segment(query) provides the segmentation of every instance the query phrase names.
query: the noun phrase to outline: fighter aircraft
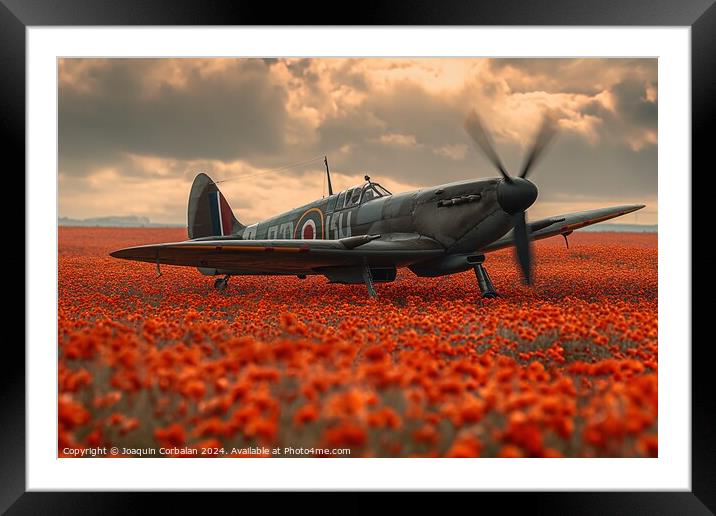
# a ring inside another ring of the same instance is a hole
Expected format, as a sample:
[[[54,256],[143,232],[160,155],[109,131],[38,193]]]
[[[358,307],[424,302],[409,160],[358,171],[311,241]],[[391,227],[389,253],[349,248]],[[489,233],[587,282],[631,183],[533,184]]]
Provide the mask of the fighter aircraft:
[[[478,115],[474,111],[465,122],[465,130],[501,174],[498,178],[464,180],[397,194],[392,193],[366,176],[365,182],[337,193],[333,192],[327,160],[325,160],[329,196],[249,226],[239,222],[216,183],[202,172],[195,177],[188,200],[188,240],[126,248],[109,253],[116,258],[155,263],[161,276],[160,264],[196,267],[203,275],[218,276],[213,286],[220,291],[226,289],[230,277],[246,275],[291,275],[302,279],[309,275],[323,275],[332,283],[365,284],[370,297],[375,297],[374,283],[394,281],[399,267],[406,267],[419,277],[433,277],[473,270],[483,297],[492,298],[498,294],[484,265],[486,253],[512,246],[525,283],[533,284],[531,241],[559,235],[565,238],[575,230],[641,209],[645,205],[625,205],[567,214],[526,222],[526,211],[536,200],[539,190],[527,177],[554,136],[554,122],[546,116],[519,174],[511,175],[503,165]]]

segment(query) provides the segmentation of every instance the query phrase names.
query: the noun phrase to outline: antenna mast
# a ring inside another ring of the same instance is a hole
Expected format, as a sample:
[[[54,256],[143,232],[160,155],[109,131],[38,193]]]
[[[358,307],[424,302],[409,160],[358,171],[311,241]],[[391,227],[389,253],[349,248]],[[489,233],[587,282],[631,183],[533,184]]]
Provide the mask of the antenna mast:
[[[324,162],[326,170],[326,175],[327,179],[328,189],[329,196],[334,194],[333,193],[329,167],[327,159],[327,156],[324,156]]]

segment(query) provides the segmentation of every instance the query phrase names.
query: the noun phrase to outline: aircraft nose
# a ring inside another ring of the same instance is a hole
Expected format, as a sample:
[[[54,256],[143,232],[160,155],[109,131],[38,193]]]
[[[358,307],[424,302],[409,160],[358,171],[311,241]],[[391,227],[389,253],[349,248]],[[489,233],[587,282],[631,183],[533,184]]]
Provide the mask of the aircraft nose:
[[[497,192],[498,201],[503,210],[510,215],[524,211],[534,203],[537,197],[538,193],[537,187],[527,179],[517,177],[512,179],[512,182],[503,181],[498,185]]]

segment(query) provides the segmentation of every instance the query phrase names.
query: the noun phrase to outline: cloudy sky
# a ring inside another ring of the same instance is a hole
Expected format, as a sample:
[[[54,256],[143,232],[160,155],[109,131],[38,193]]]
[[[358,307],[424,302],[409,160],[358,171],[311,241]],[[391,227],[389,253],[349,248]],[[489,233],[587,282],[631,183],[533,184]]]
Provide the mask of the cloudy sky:
[[[192,178],[202,170],[218,181],[232,179],[220,186],[240,221],[250,223],[318,198],[324,191],[323,163],[319,160],[276,172],[272,170],[327,154],[336,191],[358,183],[365,173],[394,192],[464,179],[497,176],[497,171],[477,152],[463,128],[466,116],[474,108],[482,117],[507,168],[516,174],[544,112],[558,119],[559,132],[556,141],[529,178],[539,186],[539,198],[528,214],[532,218],[623,203],[646,203],[645,209],[620,221],[653,225],[657,211],[657,60],[650,59],[369,59],[65,59],[59,61],[59,215],[78,218],[118,215],[148,216],[153,222],[186,224],[186,204]]]

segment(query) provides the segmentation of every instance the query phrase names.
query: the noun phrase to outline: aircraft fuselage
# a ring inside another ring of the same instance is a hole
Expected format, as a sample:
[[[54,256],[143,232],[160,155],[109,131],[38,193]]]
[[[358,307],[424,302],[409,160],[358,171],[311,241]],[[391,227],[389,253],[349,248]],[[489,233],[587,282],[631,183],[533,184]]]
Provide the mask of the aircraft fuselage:
[[[366,200],[371,184],[367,183],[335,194],[246,227],[238,232],[237,236],[243,239],[339,239],[352,236],[371,234],[387,235],[392,234],[415,233],[429,237],[441,243],[449,254],[471,253],[501,237],[512,227],[509,214],[502,209],[498,200],[498,189],[501,179],[486,179],[455,182],[393,195],[374,196]]]

